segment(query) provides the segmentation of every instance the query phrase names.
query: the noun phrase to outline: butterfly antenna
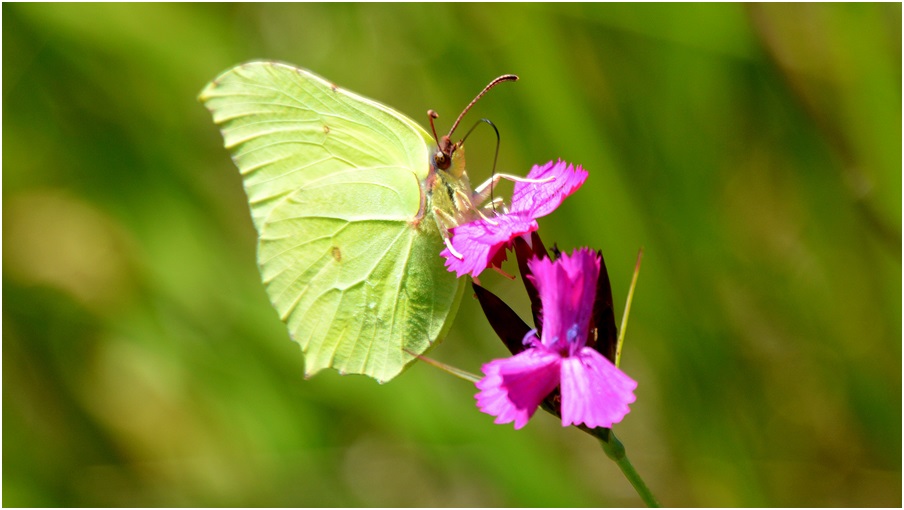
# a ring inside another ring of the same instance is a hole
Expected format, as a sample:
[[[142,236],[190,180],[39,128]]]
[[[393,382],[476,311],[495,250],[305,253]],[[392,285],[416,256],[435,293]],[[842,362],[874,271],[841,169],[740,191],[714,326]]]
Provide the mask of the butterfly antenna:
[[[485,94],[494,87],[500,83],[508,81],[516,81],[519,79],[517,75],[511,74],[507,74],[499,77],[490,82],[464,109],[454,123],[447,136],[451,138],[452,133],[453,133],[462,119],[472,106]]]
[[[463,144],[469,136],[480,123],[485,123],[491,126],[496,133],[497,141],[491,175],[491,179],[495,175],[495,171],[501,142],[499,130],[489,119],[483,118],[476,122],[462,139],[460,143]],[[495,205],[494,186],[490,185],[490,197],[494,212],[496,212]]]
[[[429,120],[429,123],[431,127],[435,142],[437,143],[437,146],[439,146],[439,138],[435,129],[434,120],[440,116],[433,110],[431,109],[427,112]]]

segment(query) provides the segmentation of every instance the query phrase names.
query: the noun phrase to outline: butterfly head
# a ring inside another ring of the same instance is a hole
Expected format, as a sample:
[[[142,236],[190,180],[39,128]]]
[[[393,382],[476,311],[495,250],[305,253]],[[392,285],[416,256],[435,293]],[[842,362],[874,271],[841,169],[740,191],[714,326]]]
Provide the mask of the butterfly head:
[[[437,150],[434,155],[434,164],[436,168],[443,170],[448,170],[452,163],[452,156],[458,144],[452,143],[449,135],[445,135],[438,141]]]
[[[433,158],[434,166],[438,169],[443,170],[448,172],[456,177],[460,177],[464,169],[463,161],[463,145],[459,142],[453,143],[448,136],[443,136],[440,140]]]
[[[449,172],[459,178],[463,169],[463,163],[458,163],[461,157],[457,152],[461,152],[461,142],[452,142],[451,133],[438,138],[433,122],[438,116],[435,111],[429,109],[428,114],[430,123],[437,145],[436,151],[433,157],[433,166],[437,169]]]

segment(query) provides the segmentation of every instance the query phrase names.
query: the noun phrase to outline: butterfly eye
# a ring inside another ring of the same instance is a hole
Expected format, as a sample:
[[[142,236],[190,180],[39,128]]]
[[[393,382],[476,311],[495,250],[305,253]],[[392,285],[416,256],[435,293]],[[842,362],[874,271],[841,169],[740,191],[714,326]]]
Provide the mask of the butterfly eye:
[[[434,156],[434,164],[436,168],[443,170],[447,170],[451,165],[451,158],[442,151],[438,150]]]

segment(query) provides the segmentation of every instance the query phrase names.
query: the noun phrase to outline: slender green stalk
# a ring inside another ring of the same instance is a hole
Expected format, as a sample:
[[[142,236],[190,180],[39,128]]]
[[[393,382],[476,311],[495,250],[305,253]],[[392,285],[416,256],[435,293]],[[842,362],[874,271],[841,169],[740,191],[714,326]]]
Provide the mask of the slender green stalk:
[[[627,457],[624,446],[618,439],[610,429],[596,428],[598,429],[583,429],[598,439],[607,456],[615,462],[622,471],[624,475],[647,506],[651,508],[659,508],[660,504],[647,486],[642,478],[633,466]]]
[[[625,476],[635,489],[638,494],[648,507],[653,508],[659,508],[660,504],[647,486],[642,478],[624,453],[624,449],[622,445],[621,450],[622,455],[618,459],[610,455],[622,471]],[[609,454],[609,445],[612,443],[601,443],[608,456]]]
[[[416,357],[422,361],[443,371],[451,375],[472,383],[476,383],[480,380],[479,376],[446,364],[425,356],[416,354],[407,350],[404,352]]]
[[[617,342],[615,361],[616,368],[620,365],[620,361],[627,324],[634,293],[639,273],[643,249],[640,249],[638,253],[635,269],[627,298]]]

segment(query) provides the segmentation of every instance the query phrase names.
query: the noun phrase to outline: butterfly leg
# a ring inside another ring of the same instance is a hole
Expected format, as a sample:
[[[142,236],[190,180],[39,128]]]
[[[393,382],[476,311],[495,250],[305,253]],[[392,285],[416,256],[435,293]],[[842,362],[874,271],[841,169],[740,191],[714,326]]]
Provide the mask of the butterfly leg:
[[[502,178],[513,182],[530,183],[545,183],[554,180],[554,177],[548,177],[544,179],[530,179],[509,174],[500,173],[494,175],[489,179],[475,188],[472,197],[473,203],[482,203],[488,198],[492,191]]]
[[[497,214],[497,208],[501,208],[503,213],[504,214],[509,213],[508,208],[505,206],[503,197],[495,197],[492,201],[481,206],[480,211],[492,211]]]
[[[461,190],[456,190],[454,193],[456,209],[460,212],[459,216],[463,219],[458,222],[458,224],[473,220],[473,214],[468,214],[472,212],[482,219],[492,225],[498,225],[495,221],[482,212],[482,208],[475,205],[473,201],[473,195],[469,195],[465,192]]]
[[[473,194],[476,197],[483,197],[483,200],[476,200],[477,202],[481,202],[485,200],[491,190],[495,188],[495,187],[503,177],[506,174],[495,174],[490,178],[475,188]]]
[[[455,219],[447,213],[441,209],[434,207],[433,212],[445,245],[453,256],[460,260],[464,258],[462,254],[455,249],[451,242],[451,239],[449,235],[449,230],[454,227],[457,223]]]

